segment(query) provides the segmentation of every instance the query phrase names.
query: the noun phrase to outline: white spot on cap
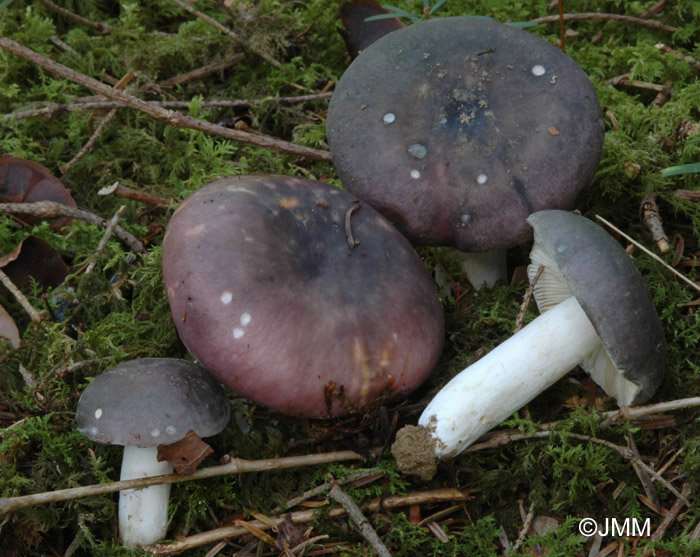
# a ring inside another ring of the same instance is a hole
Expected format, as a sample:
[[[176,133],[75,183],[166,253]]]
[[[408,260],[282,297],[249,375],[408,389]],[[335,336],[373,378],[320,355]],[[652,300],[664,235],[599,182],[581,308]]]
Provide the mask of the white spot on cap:
[[[89,431],[93,436],[97,436],[97,435],[99,431],[97,427],[93,426],[92,426]]]
[[[205,228],[205,224],[200,224],[195,226],[191,227],[185,231],[185,236],[190,236],[197,235],[203,232]]]
[[[177,428],[174,426],[170,425],[166,427],[166,434],[171,435],[175,435],[177,432]]]
[[[488,176],[482,173],[478,175],[477,174],[476,180],[478,184],[483,184],[487,182]]]
[[[390,124],[394,122],[396,118],[395,114],[390,112],[386,112],[388,113],[385,113],[382,119],[384,124]]]
[[[415,143],[410,144],[407,149],[409,153],[413,157],[417,159],[423,159],[427,154],[427,148],[422,144],[417,142],[413,142]]]
[[[540,76],[544,75],[545,71],[546,71],[544,67],[544,66],[537,64],[538,65],[534,65],[531,69],[532,74],[536,76]]]
[[[392,337],[394,341],[398,341],[398,334],[396,332],[392,332]]]
[[[463,224],[467,224],[471,219],[472,218],[471,215],[467,214],[463,214],[460,216],[460,220]]]
[[[220,299],[223,304],[228,304],[233,300],[233,296],[231,292],[227,291],[226,291],[221,294],[221,295]]]
[[[97,408],[94,413],[95,419],[97,419],[99,420],[103,414],[103,410],[101,408]]]
[[[243,313],[240,318],[240,322],[243,327],[247,326],[250,323],[251,319],[251,315],[248,313]]]
[[[158,437],[160,436],[161,432],[158,428],[154,428],[150,433],[151,436],[154,437]]]
[[[239,339],[244,336],[244,330],[241,328],[238,327],[233,329],[233,335],[235,339]]]
[[[417,179],[420,178],[421,175],[419,171],[417,170],[411,170],[410,175],[413,179]]]

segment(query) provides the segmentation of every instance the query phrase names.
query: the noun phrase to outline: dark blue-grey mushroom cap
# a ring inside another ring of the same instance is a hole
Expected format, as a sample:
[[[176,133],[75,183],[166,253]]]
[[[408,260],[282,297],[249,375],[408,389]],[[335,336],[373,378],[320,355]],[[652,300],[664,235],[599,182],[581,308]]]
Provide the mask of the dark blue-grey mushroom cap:
[[[150,447],[178,442],[192,429],[199,437],[213,436],[223,430],[229,420],[230,406],[222,386],[203,367],[184,360],[161,358],[143,358],[122,363],[96,377],[85,389],[79,400],[76,413],[76,419],[78,430],[92,440],[100,443],[130,446]]]
[[[602,112],[593,85],[575,61],[553,45],[528,31],[471,17],[448,17],[424,21],[389,33],[366,48],[341,76],[329,106],[327,134],[336,169],[345,188],[379,210],[413,241],[433,245],[453,246],[463,251],[485,251],[508,248],[530,238],[526,217],[537,210],[571,208],[579,192],[591,183],[603,149]]]
[[[667,354],[663,328],[645,282],[632,260],[619,243],[602,228],[588,219],[577,214],[559,210],[548,210],[535,213],[527,219],[534,232],[534,245],[528,272],[532,278],[541,264],[545,268],[536,284],[534,294],[540,311],[544,311],[569,297],[574,295],[601,339],[603,348],[590,355],[581,365],[608,394],[615,396],[621,406],[642,404],[650,398],[661,383],[665,370]]]

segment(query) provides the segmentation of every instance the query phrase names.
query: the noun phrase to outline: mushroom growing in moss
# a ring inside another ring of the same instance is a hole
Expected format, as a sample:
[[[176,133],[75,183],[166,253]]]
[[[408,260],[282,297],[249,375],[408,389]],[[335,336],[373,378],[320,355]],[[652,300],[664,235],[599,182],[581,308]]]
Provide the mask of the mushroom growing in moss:
[[[428,404],[418,421],[418,430],[413,425],[399,434],[392,450],[403,471],[429,477],[435,472],[435,460],[457,455],[484,433],[496,426],[578,365],[587,371],[596,382],[622,406],[642,404],[650,398],[662,380],[666,361],[666,347],[663,329],[643,279],[625,250],[600,227],[582,216],[558,210],[536,212],[527,219],[534,231],[534,242],[528,274],[532,279],[541,266],[542,272],[534,288],[534,296],[542,314],[499,346],[454,377]]]
[[[183,342],[209,371],[236,393],[284,414],[312,417],[328,417],[368,408],[377,397],[409,392],[423,382],[438,360],[443,342],[443,313],[433,282],[417,252],[385,218],[347,193],[320,182],[281,176],[222,177],[202,187],[181,204],[168,225],[163,247],[163,276],[174,321]]]
[[[367,47],[341,77],[331,100],[327,121],[327,134],[335,166],[345,188],[379,210],[414,242],[453,247],[466,252],[498,252],[530,238],[527,216],[539,210],[571,208],[578,193],[592,181],[601,155],[603,142],[602,112],[592,84],[576,62],[546,41],[526,31],[466,16],[426,20],[392,32]],[[486,282],[493,282],[487,266]],[[481,278],[469,278],[479,287]]]
[[[213,436],[223,430],[229,420],[230,407],[222,386],[200,366],[183,360],[163,358],[145,358],[122,363],[98,376],[85,388],[78,402],[76,417],[78,430],[92,440],[100,443],[124,446],[120,480],[125,480],[171,473],[174,469],[169,462],[157,460],[158,446],[171,444],[181,440],[191,431],[201,437]],[[131,489],[120,492],[119,505],[119,534],[124,546],[132,548],[152,544],[166,536],[170,483],[137,490]]]

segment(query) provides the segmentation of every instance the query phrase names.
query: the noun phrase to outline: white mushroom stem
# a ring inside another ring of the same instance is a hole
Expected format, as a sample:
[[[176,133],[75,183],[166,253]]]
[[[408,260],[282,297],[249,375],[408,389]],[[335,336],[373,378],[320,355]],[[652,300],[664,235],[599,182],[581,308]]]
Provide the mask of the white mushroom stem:
[[[492,429],[562,377],[602,345],[601,341],[589,320],[575,298],[571,297],[544,313],[489,353],[454,377],[430,402],[419,419],[419,425],[427,427],[436,440],[435,456],[442,458],[455,456],[486,432]]]
[[[133,489],[120,492],[118,518],[119,516],[119,531],[122,543],[125,547],[134,548],[152,544],[164,538],[167,532],[168,510],[168,502],[170,490],[170,484],[164,484],[137,490]],[[157,462],[157,447],[142,448],[130,446],[125,446],[123,455],[120,479],[125,480],[173,473],[173,466],[167,461]]]
[[[498,280],[507,281],[507,275],[506,250],[498,250],[489,252],[457,252],[461,270],[466,276],[474,288],[478,290],[485,286],[487,288],[493,288]]]

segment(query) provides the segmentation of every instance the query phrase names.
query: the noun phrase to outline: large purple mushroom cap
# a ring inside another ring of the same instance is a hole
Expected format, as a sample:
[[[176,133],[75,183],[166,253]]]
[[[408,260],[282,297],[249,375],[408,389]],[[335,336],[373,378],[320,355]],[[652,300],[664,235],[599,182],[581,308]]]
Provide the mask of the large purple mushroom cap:
[[[331,100],[327,121],[327,134],[335,166],[345,188],[379,210],[413,241],[434,245],[453,246],[464,251],[487,251],[508,248],[531,237],[526,217],[537,210],[571,207],[578,193],[592,181],[602,152],[603,138],[602,112],[592,84],[579,66],[559,49],[531,33],[502,24],[469,17],[451,17],[424,21],[389,33],[365,49],[341,77]]]
[[[347,193],[319,182],[280,176],[222,177],[202,187],[182,203],[169,223],[163,247],[163,275],[173,318],[182,340],[208,370],[233,391],[271,409],[287,414],[312,417],[334,416],[368,407],[378,396],[409,392],[421,384],[436,364],[443,342],[443,315],[434,284],[416,251],[385,218]]]

